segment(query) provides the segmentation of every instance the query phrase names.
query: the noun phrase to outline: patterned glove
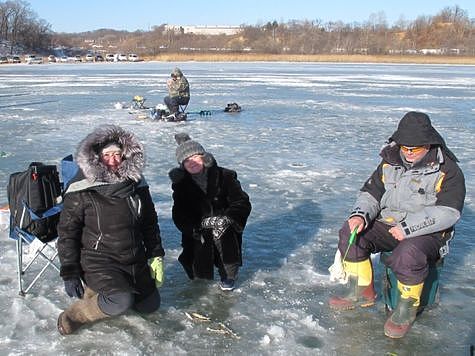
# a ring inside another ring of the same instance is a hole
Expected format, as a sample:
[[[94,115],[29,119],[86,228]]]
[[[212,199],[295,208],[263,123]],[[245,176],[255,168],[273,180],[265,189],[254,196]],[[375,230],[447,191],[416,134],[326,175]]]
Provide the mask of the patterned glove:
[[[201,227],[207,229],[212,229],[213,238],[216,239],[220,239],[224,233],[232,223],[232,221],[229,217],[225,216],[213,216],[215,217],[210,217],[202,219]]]
[[[65,289],[66,292],[69,297],[73,297],[82,298],[84,294],[84,289],[81,281],[79,277],[74,277],[76,278],[69,279],[64,281]]]
[[[164,279],[164,265],[163,258],[161,257],[154,257],[150,260],[150,264],[151,278],[155,280],[155,284],[157,288],[159,288],[163,285]]]

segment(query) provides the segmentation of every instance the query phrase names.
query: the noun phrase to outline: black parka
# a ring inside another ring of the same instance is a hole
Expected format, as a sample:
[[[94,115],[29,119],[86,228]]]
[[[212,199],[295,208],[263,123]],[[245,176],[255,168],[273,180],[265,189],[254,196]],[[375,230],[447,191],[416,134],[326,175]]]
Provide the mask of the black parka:
[[[183,251],[179,258],[189,277],[212,278],[213,273],[208,267],[213,265],[213,261],[203,261],[204,258],[213,258],[213,254],[208,250],[213,248],[211,230],[200,228],[201,222],[204,218],[212,216],[228,216],[234,223],[221,238],[223,255],[221,257],[224,264],[231,263],[242,264],[242,233],[251,210],[251,206],[248,195],[243,191],[235,171],[218,166],[213,159],[213,163],[207,170],[207,191],[206,195],[193,180],[190,174],[180,168],[181,175],[170,175],[172,179],[173,199],[174,203],[172,211],[173,222],[182,233],[182,243]],[[200,241],[201,235],[206,242]],[[195,262],[201,259],[200,263]]]
[[[150,294],[156,288],[147,263],[148,258],[165,255],[162,247],[156,211],[147,185],[143,177],[137,181],[124,174],[113,182],[106,182],[102,173],[102,181],[94,181],[93,177],[85,176],[85,172],[95,171],[95,176],[100,176],[101,166],[98,159],[89,156],[94,155],[100,145],[111,138],[107,131],[105,137],[101,135],[80,145],[78,163],[81,168],[66,192],[64,198],[64,204],[58,227],[58,249],[61,265],[60,275],[65,280],[81,276],[90,288],[97,292],[105,294],[121,291],[131,291],[146,295]],[[125,165],[141,166],[142,160],[135,160],[127,145],[136,144],[128,138],[121,143],[124,147]],[[125,172],[138,171],[133,169],[125,169]],[[80,157],[90,157],[88,161]],[[91,165],[95,166],[91,171]]]

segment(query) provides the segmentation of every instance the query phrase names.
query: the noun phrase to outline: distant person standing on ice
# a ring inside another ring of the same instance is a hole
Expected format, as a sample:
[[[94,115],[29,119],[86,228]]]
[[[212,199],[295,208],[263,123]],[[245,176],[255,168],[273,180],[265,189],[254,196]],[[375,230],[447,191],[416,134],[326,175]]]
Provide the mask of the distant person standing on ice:
[[[171,170],[169,175],[172,182],[173,196],[173,202],[172,217],[175,224],[182,234],[182,246],[183,250],[178,259],[183,266],[189,278],[213,279],[215,265],[221,278],[220,289],[229,291],[234,289],[239,267],[242,265],[242,234],[251,210],[251,206],[248,195],[242,189],[235,171],[218,166],[213,156],[209,153],[197,142],[193,140],[185,133],[174,135],[178,145],[176,149],[176,159],[180,166]]]
[[[180,69],[176,67],[171,74],[171,78],[167,79],[167,86],[169,95],[164,98],[164,102],[168,108],[171,114],[177,113],[180,105],[188,105],[190,98],[190,90],[188,81]]]
[[[58,252],[61,265],[60,274],[64,281],[66,293],[71,297],[80,298],[59,315],[57,326],[60,333],[66,335],[73,333],[81,326],[109,317],[120,315],[132,308],[140,313],[152,313],[160,307],[160,295],[157,288],[163,280],[163,261],[164,251],[162,246],[156,211],[146,182],[142,174],[144,163],[144,152],[142,144],[132,133],[114,125],[105,125],[97,128],[80,143],[77,154],[77,162],[80,169],[67,189],[64,198],[64,207],[61,213],[58,228]]]
[[[376,298],[370,254],[379,252],[392,251],[385,261],[395,274],[400,297],[398,304],[384,326],[385,335],[392,338],[401,338],[407,333],[415,320],[420,303],[423,286],[429,270],[429,265],[440,258],[440,250],[451,238],[454,226],[461,216],[466,191],[463,173],[457,164],[458,160],[447,147],[443,139],[432,125],[428,115],[418,112],[408,112],[400,121],[398,127],[380,153],[382,161],[362,187],[349,218],[340,230],[338,247],[341,255],[346,257],[343,262],[343,268],[349,278],[348,282],[349,292],[342,296],[332,296],[329,300],[330,307],[337,310],[349,310],[358,306],[365,307],[373,305]],[[354,244],[348,249],[350,233],[355,229],[358,233]]]

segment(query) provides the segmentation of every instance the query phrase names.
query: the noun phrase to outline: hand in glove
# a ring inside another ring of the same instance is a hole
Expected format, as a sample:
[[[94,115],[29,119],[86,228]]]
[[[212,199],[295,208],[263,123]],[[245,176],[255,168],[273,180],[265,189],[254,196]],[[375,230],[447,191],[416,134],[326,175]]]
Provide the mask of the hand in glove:
[[[84,293],[84,289],[81,281],[79,277],[74,277],[76,278],[69,279],[64,281],[65,289],[66,292],[69,297],[73,297],[82,298]]]
[[[163,258],[161,257],[154,257],[150,260],[150,264],[151,278],[155,280],[155,284],[157,288],[159,288],[163,285],[164,279],[164,265]]]
[[[193,239],[199,241],[200,241],[203,245],[205,241],[203,236],[202,233],[201,229],[193,229],[193,233],[192,235]]]
[[[221,237],[228,228],[232,224],[232,220],[229,217],[225,216],[216,216],[212,217],[204,218],[201,223],[201,227],[207,229],[212,229],[212,232],[214,239],[220,239]]]

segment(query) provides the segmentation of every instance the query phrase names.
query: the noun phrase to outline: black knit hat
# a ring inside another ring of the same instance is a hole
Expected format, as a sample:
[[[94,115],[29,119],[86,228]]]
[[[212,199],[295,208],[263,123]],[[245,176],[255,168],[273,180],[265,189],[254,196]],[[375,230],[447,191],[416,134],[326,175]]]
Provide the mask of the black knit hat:
[[[175,139],[178,145],[176,149],[176,158],[178,163],[181,164],[188,158],[194,155],[204,155],[206,152],[202,146],[196,141],[192,140],[188,134],[184,133],[179,133],[175,135]]]
[[[453,160],[457,161],[457,159],[453,153],[447,148],[444,140],[437,130],[432,126],[430,118],[427,114],[419,112],[412,111],[407,113],[406,113],[400,121],[396,130],[389,139],[389,141],[393,141],[400,145],[413,147],[427,145],[433,145],[440,146]]]

